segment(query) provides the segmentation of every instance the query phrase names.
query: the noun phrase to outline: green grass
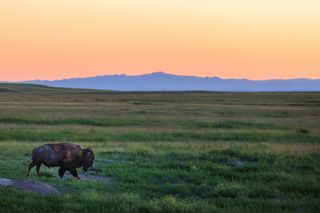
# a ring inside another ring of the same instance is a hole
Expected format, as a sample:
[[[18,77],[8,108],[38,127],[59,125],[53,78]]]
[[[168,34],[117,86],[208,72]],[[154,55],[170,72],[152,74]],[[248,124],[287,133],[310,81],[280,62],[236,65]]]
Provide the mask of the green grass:
[[[70,124],[79,125],[89,126],[110,127],[115,127],[138,126],[152,126],[156,127],[169,126],[177,126],[192,129],[239,129],[243,128],[248,129],[277,129],[279,130],[288,129],[288,127],[282,126],[276,124],[270,123],[246,122],[243,121],[225,120],[217,122],[209,122],[188,120],[186,121],[172,121],[170,122],[161,120],[139,119],[119,119],[113,118],[103,119],[99,118],[91,119],[78,118],[58,119],[39,118],[33,117],[13,117],[5,116],[0,118],[0,123],[7,124],[23,124],[46,125],[72,125]]]
[[[4,130],[0,131],[0,141],[12,140],[19,141],[89,141],[96,142],[119,141],[133,141],[131,142],[140,141],[146,142],[161,141],[207,141],[211,142],[218,141],[244,141],[267,142],[265,141],[274,142],[278,142],[289,141],[296,142],[315,143],[320,141],[320,135],[318,134],[290,133],[278,133],[256,132],[216,132],[212,131],[202,132],[167,132],[135,132],[113,133],[98,131],[91,129],[85,132],[76,132],[64,130],[65,131],[47,131],[43,132],[19,130]]]
[[[38,178],[33,169],[30,179],[49,183],[63,193],[57,195],[43,196],[13,189],[0,187],[0,212],[200,212],[318,212],[320,207],[320,121],[319,93],[181,93],[121,93],[85,91],[77,90],[69,91],[63,90],[59,92],[1,92],[0,97],[0,178],[24,179],[33,148],[45,143],[60,142],[71,142],[79,144],[83,147],[92,146],[95,153],[94,167],[96,174],[110,177],[110,182],[78,181],[73,179],[61,180],[57,176],[57,168],[41,168],[42,177]]]
[[[116,118],[110,119],[83,119],[79,118],[59,119],[34,118],[10,117],[1,117],[0,119],[0,123],[26,124],[45,125],[63,125],[74,124],[92,126],[110,127],[111,126],[124,126],[145,125],[157,125],[158,123],[157,121],[153,120],[145,120],[139,119],[141,120],[133,119],[114,119]]]

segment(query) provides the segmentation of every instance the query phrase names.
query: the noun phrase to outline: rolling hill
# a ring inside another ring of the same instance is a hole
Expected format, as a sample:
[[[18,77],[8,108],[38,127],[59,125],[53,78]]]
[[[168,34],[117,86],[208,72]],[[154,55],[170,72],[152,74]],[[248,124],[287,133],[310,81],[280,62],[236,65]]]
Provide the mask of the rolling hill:
[[[78,90],[80,89],[64,88],[58,87],[54,87],[42,85],[35,84],[29,83],[0,83],[0,93],[40,93],[59,92],[66,92],[85,91],[91,91],[93,90],[84,89]]]

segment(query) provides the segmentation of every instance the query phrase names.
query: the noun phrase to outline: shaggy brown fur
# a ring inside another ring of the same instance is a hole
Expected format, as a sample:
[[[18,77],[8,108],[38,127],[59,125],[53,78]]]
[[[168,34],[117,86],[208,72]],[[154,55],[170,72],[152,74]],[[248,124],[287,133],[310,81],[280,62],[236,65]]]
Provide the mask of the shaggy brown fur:
[[[31,169],[36,165],[36,170],[39,177],[40,177],[40,172],[41,163],[48,167],[60,167],[59,172],[59,176],[62,178],[65,172],[65,171],[69,171],[73,176],[79,179],[76,168],[83,167],[84,171],[87,171],[88,168],[92,166],[94,160],[94,156],[93,152],[91,148],[83,149],[78,145],[74,144],[66,143],[62,143],[58,144],[46,144],[33,149],[32,154],[32,161],[29,165],[27,176],[29,176]]]

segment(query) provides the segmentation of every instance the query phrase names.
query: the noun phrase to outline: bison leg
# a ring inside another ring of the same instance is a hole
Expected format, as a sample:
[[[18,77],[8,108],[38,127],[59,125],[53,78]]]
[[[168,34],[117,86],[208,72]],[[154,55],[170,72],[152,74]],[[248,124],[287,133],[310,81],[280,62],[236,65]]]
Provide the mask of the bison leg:
[[[76,169],[72,169],[71,171],[70,169],[70,173],[75,177],[80,180],[80,177],[79,177]]]
[[[38,176],[40,177],[40,171],[41,163],[38,163],[36,167],[36,171]]]
[[[58,173],[59,171],[59,175],[61,179],[63,177],[66,170],[62,167],[60,167]]]
[[[30,174],[30,170],[36,165],[37,165],[37,162],[36,161],[32,161],[29,165],[28,172],[27,171],[27,176],[28,178]]]

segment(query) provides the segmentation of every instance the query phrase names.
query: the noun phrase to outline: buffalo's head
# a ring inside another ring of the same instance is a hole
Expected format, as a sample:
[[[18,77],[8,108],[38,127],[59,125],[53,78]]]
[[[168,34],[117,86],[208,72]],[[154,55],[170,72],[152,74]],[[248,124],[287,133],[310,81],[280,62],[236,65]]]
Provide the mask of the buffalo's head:
[[[94,154],[92,149],[90,148],[86,148],[83,152],[83,167],[84,171],[87,171],[90,166],[91,168],[94,161]]]

